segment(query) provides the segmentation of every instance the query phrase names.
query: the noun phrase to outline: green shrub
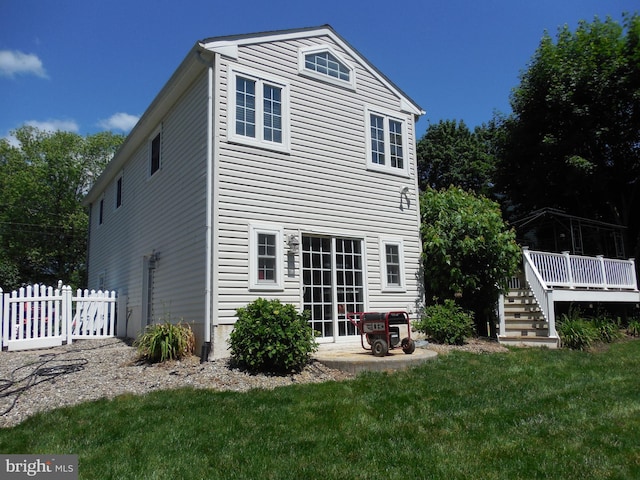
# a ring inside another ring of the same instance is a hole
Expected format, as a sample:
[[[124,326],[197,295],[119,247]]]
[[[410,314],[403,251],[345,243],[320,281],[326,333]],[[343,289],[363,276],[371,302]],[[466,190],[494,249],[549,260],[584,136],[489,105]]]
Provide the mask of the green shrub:
[[[422,317],[418,322],[414,323],[414,328],[419,331],[425,334],[435,342],[454,345],[463,345],[464,339],[474,334],[474,328],[473,313],[464,310],[452,300],[448,299],[442,304],[437,304],[427,307]]]
[[[303,368],[309,360],[311,353],[318,349],[313,330],[309,324],[307,313],[299,314],[293,305],[283,304],[278,300],[268,300],[259,298],[243,308],[237,308],[236,313],[238,319],[230,336],[229,341],[232,358],[242,366],[251,371],[257,371],[277,373],[297,371]]]
[[[570,349],[585,350],[591,347],[593,343],[600,338],[600,333],[598,329],[593,323],[581,318],[570,312],[569,315],[565,314],[561,315],[561,321],[557,328],[557,331],[560,337],[562,345]]]
[[[635,337],[636,337],[640,336],[640,321],[635,319],[630,321],[629,322],[626,330],[628,335]]]
[[[600,317],[593,320],[593,324],[598,333],[599,340],[604,341],[602,342],[610,343],[620,338],[621,337],[619,321],[615,321],[609,318],[605,317]]]
[[[194,353],[195,347],[195,337],[191,328],[188,324],[164,322],[160,324],[149,325],[134,344],[137,348],[141,358],[152,363],[159,362],[164,362],[170,360],[178,360]]]

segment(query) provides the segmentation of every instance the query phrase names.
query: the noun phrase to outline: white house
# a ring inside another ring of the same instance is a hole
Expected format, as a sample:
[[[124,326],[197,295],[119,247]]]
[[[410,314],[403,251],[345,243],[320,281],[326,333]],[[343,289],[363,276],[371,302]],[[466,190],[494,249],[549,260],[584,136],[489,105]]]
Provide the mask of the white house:
[[[235,311],[258,297],[275,298],[311,312],[311,324],[325,342],[338,342],[356,333],[344,314],[353,311],[415,310],[421,299],[419,276],[420,238],[415,143],[415,120],[425,112],[328,25],[318,27],[211,38],[197,42],[142,117],[84,200],[90,211],[88,267],[89,288],[114,289],[127,300],[127,316],[118,320],[129,336],[136,336],[149,323],[166,320],[191,322],[204,353],[213,359],[229,355],[227,339],[235,321]]]

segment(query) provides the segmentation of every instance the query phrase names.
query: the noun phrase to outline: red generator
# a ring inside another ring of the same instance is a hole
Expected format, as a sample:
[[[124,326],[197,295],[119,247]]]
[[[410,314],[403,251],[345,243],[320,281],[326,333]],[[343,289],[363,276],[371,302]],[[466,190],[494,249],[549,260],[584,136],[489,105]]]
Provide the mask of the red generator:
[[[388,313],[372,312],[359,312],[347,313],[347,317],[360,333],[362,347],[366,350],[371,350],[373,355],[378,357],[382,357],[386,355],[390,349],[400,346],[405,354],[412,354],[415,350],[415,343],[411,338],[410,316],[404,311],[393,311]],[[407,336],[400,340],[400,326],[406,326]],[[369,346],[365,346],[365,339]]]

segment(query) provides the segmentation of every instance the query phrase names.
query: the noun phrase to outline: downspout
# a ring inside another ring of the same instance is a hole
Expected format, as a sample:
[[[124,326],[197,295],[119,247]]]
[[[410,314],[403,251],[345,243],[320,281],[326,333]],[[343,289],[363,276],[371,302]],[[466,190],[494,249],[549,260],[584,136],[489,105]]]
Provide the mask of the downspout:
[[[214,106],[219,109],[221,104],[220,94],[220,88],[216,87],[220,85],[220,60],[221,54],[215,51],[213,65],[210,71],[210,79],[211,85],[210,90],[212,97],[210,121],[212,126],[211,138],[212,144],[212,154],[210,170],[212,175],[209,180],[211,184],[210,192],[211,197],[209,206],[211,210],[209,218],[212,223],[211,242],[209,249],[210,258],[209,263],[212,273],[210,277],[212,281],[215,279],[211,287],[211,300],[210,305],[215,307],[215,311],[211,312],[212,317],[209,317],[210,323],[210,327],[218,327],[218,322],[219,288],[217,279],[219,278],[219,191],[220,129],[220,115],[214,111]],[[209,334],[211,338],[211,330]]]
[[[206,62],[198,51],[198,58],[208,66],[207,120],[207,141],[206,164],[206,195],[205,242],[205,305],[204,328],[204,340],[201,351],[201,363],[207,361],[212,349],[211,321],[212,303],[212,242],[213,233],[212,218],[212,212],[213,162],[213,97],[214,77],[213,70],[215,63]]]

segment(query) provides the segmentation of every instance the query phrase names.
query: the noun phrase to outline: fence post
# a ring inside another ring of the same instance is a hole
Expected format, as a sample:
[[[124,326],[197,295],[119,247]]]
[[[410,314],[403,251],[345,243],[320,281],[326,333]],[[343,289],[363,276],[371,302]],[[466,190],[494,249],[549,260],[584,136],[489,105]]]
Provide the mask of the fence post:
[[[73,318],[72,299],[72,290],[70,286],[66,285],[62,287],[62,308],[63,316],[62,320],[63,337],[63,341],[68,344],[72,343]]]
[[[118,295],[117,298],[116,326],[116,336],[120,338],[125,338],[127,335],[127,313],[128,295]]]

